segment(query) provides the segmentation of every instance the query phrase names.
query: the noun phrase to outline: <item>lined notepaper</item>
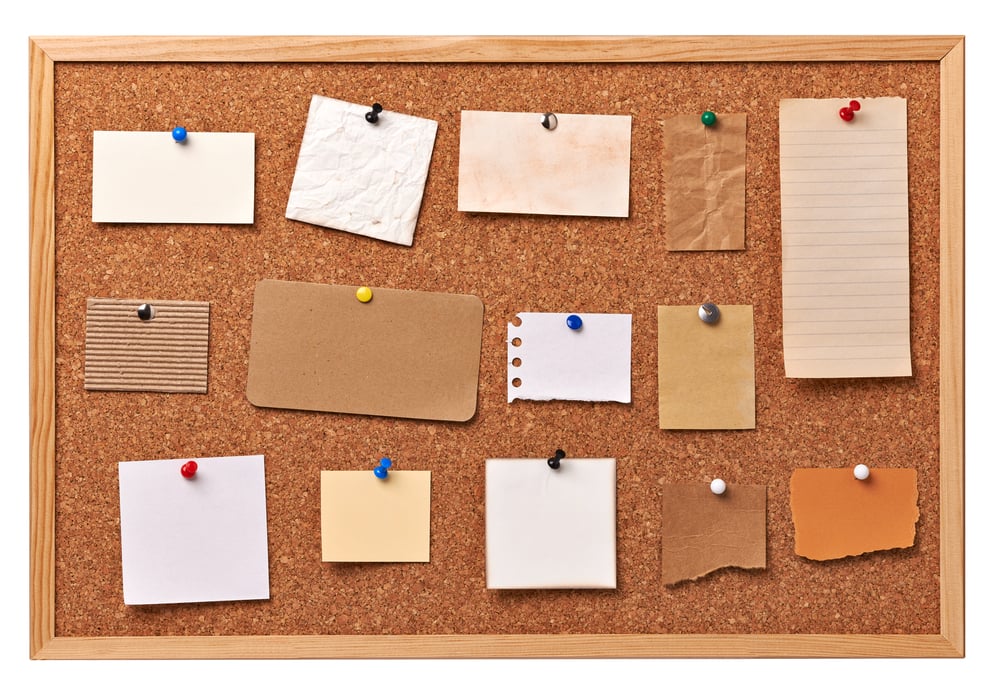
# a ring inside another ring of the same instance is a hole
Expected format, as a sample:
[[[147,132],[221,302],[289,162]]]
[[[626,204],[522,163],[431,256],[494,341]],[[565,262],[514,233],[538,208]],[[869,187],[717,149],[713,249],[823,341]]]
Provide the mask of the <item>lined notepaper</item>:
[[[911,376],[909,308],[908,205],[906,101],[901,98],[860,99],[862,107],[851,122],[842,121],[837,112],[848,103],[848,99],[787,99],[780,103],[780,143],[785,376],[795,378]]]

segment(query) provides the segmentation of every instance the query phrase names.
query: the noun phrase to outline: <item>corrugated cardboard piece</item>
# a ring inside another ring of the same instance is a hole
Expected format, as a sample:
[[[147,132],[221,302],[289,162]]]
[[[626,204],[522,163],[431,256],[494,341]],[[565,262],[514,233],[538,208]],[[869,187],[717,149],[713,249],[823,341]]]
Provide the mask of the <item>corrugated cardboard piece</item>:
[[[258,283],[255,293],[247,388],[247,397],[255,406],[466,422],[476,411],[483,314],[483,304],[476,296],[372,288],[374,297],[366,304],[356,299],[356,286],[318,284],[265,280]]]

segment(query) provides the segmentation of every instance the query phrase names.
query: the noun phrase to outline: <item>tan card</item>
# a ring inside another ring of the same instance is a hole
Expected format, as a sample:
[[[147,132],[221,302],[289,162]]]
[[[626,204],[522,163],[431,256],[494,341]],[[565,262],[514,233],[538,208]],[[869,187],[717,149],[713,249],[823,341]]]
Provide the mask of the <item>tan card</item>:
[[[698,113],[667,118],[664,123],[664,157],[663,161],[666,220],[670,250],[741,250],[745,245],[746,114],[719,113],[713,126],[704,126]]]
[[[401,471],[389,470],[387,479],[378,479],[371,470],[365,471],[321,471],[321,490],[322,562],[430,562],[430,505],[431,473],[427,471]]]
[[[198,393],[207,393],[210,305],[206,302],[174,301],[146,301],[130,299],[92,298],[87,300],[84,389],[94,391],[128,391]],[[139,309],[144,305],[149,306],[143,313],[148,319],[140,318]]]
[[[856,480],[852,468],[800,468],[793,472],[790,485],[792,515],[795,528],[795,554],[814,560],[829,560],[881,550],[910,547],[914,544],[915,525],[919,518],[916,469],[872,468],[867,480]]]
[[[547,130],[541,123],[542,113],[471,111],[462,111],[460,142],[458,205],[460,211],[616,217],[629,217],[631,116],[616,115],[555,114],[557,125]]]
[[[660,429],[755,429],[755,377],[753,319],[753,307],[748,305],[718,305],[721,317],[715,324],[707,324],[699,318],[699,305],[658,307],[658,347],[659,423]]]
[[[700,484],[666,484],[663,491],[662,536],[662,582],[669,585],[685,580],[696,579],[721,568],[732,566],[749,569],[766,567],[766,487],[755,485],[737,486],[729,485],[723,495],[712,494],[708,483]]]
[[[255,293],[246,397],[255,406],[466,422],[476,411],[483,312],[483,304],[476,296],[372,288],[372,299],[365,304],[356,297],[357,286],[331,285],[265,280],[258,283]]]

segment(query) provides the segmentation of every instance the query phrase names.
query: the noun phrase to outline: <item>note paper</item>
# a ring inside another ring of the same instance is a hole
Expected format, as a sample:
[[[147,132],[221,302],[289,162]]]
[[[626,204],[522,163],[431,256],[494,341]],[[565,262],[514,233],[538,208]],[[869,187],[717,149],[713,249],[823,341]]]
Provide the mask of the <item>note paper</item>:
[[[578,313],[584,325],[576,331],[567,326],[568,313],[531,313],[518,313],[521,325],[508,324],[508,402],[518,399],[543,400],[613,401],[627,403],[631,401],[631,314],[606,314]]]
[[[780,141],[784,338],[785,373],[791,378],[911,376],[909,308],[907,133],[906,99],[899,98],[860,99],[861,108],[850,123],[839,118],[838,110],[847,105],[847,99],[782,99],[780,106]]]
[[[548,130],[541,125],[541,113],[518,113],[463,110],[461,118],[458,193],[458,211],[588,216],[629,217],[629,190],[631,117],[611,115],[557,114],[557,127]]]
[[[844,468],[800,468],[793,472],[790,485],[792,515],[795,528],[795,554],[814,560],[829,560],[881,550],[910,547],[914,544],[915,525],[919,518],[917,503],[917,475],[914,469],[871,468],[869,479],[863,480],[855,479],[852,467]]]
[[[171,301],[147,301],[131,299],[91,298],[87,300],[84,389],[94,391],[135,391],[189,393],[206,393],[208,377],[209,328],[210,304],[205,302]],[[138,317],[138,308],[144,304],[152,308],[152,318],[144,321]]]
[[[253,133],[189,132],[185,143],[174,142],[170,131],[154,132],[94,131],[93,136],[93,175],[92,218],[94,222],[137,223],[252,224],[254,219],[254,185],[255,137]]]
[[[255,406],[464,422],[474,415],[477,403],[483,305],[476,296],[386,289],[372,285],[372,300],[364,304],[356,298],[357,286],[331,285],[265,280],[258,283],[255,293],[250,345],[247,397]]]
[[[372,471],[322,471],[321,479],[322,561],[329,562],[428,562],[430,558],[430,517],[431,473],[427,471],[400,471],[389,469],[387,480],[378,479]]]
[[[369,123],[364,117],[373,108],[315,95],[311,102],[286,211],[287,218],[408,246],[412,245],[437,130],[437,121],[385,110],[380,113],[376,124]]]
[[[664,179],[666,222],[670,250],[738,250],[744,248],[745,224],[746,114],[719,113],[713,126],[704,126],[698,113],[671,117],[664,120]]]
[[[721,568],[732,566],[748,569],[761,569],[766,567],[766,486],[728,484],[725,494],[719,495],[712,493],[707,482],[702,484],[666,484],[663,491],[662,542],[662,578],[664,584],[675,584],[680,581],[696,579]]]
[[[558,470],[551,469],[544,459],[491,459],[486,461],[486,576],[488,589],[616,588],[616,472],[614,459],[563,459]]]
[[[119,462],[120,516],[124,600],[126,605],[138,605],[212,601],[269,599],[268,549],[263,455],[233,457],[197,458],[197,473],[189,480],[179,472],[186,459]]]
[[[755,429],[755,377],[753,307],[748,305],[719,305],[720,320],[709,325],[699,318],[699,305],[658,306],[658,349],[659,425],[661,429]]]

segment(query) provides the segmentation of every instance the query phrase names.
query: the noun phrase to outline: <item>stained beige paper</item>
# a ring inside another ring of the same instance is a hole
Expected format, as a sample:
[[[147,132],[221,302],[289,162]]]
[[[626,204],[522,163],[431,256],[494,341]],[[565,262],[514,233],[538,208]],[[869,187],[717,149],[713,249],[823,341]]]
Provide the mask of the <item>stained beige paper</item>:
[[[711,128],[702,124],[699,114],[675,116],[664,120],[664,185],[668,249],[673,250],[740,250],[745,246],[746,113],[730,114],[717,114],[717,122]]]
[[[321,520],[322,562],[430,562],[430,503],[431,473],[427,471],[398,471],[390,469],[386,480],[381,480],[371,471],[321,471]]]
[[[761,569],[766,567],[766,486],[729,484],[725,493],[720,496],[712,493],[708,483],[698,484],[666,484],[663,491],[662,536],[662,582],[669,585],[685,580],[696,579],[721,568],[732,566],[748,569]]]
[[[718,305],[722,316],[716,324],[705,324],[698,316],[699,305],[658,307],[658,347],[659,425],[661,429],[755,429],[755,377],[753,319],[753,307],[748,305]]]
[[[794,470],[791,480],[791,506],[795,532],[795,554],[814,560],[829,560],[881,550],[910,547],[914,544],[915,525],[919,518],[917,503],[917,477],[915,469],[871,468],[868,480],[857,480],[853,474],[853,467],[843,468],[802,468]]]
[[[255,293],[246,397],[256,406],[464,422],[472,417],[476,411],[483,312],[483,304],[476,296],[386,289],[372,285],[373,297],[367,304],[356,299],[357,286],[331,285],[265,280],[258,283]]]
[[[848,99],[793,99],[780,102],[780,156],[781,178],[783,335],[786,377],[801,378],[908,376],[912,375],[910,353],[907,140],[906,100],[901,98],[859,99],[862,106],[852,122],[840,120],[838,113]]]
[[[206,393],[208,377],[209,323],[210,306],[208,302],[178,301],[157,301],[133,299],[93,298],[87,300],[84,382],[84,389],[94,391],[135,391],[181,393]],[[147,321],[140,320],[136,311],[144,303],[151,304],[155,317]]]
[[[629,201],[631,117],[614,115],[557,114],[558,126],[548,131],[540,123],[541,113],[516,113],[462,110],[459,163],[458,206],[459,211],[618,217],[629,217]]]

